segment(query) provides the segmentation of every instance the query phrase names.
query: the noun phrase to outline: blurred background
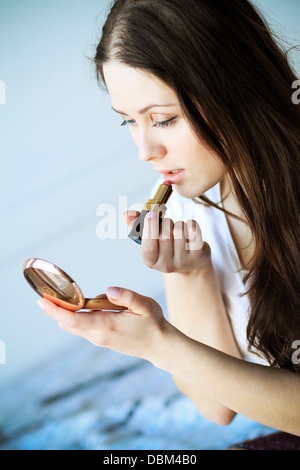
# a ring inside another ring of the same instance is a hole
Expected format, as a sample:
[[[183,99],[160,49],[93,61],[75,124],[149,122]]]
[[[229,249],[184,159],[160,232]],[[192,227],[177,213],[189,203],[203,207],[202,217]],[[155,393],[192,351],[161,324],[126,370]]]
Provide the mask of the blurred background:
[[[111,111],[109,96],[98,88],[91,60],[101,33],[101,28],[111,3],[107,0],[44,0],[0,0],[0,95],[1,215],[0,274],[1,297],[0,320],[0,386],[8,398],[10,388],[26,383],[47,364],[57,364],[58,358],[79,356],[88,347],[84,342],[65,333],[39,309],[36,303],[38,297],[24,280],[22,269],[25,258],[37,257],[51,261],[61,267],[75,279],[87,298],[104,292],[109,285],[120,285],[153,297],[164,306],[164,295],[160,274],[146,268],[140,258],[138,245],[128,239],[122,214],[126,209],[143,206],[157,177],[151,166],[138,161],[136,148],[129,135],[128,129],[120,127],[121,119]],[[276,33],[286,41],[285,48],[300,42],[300,0],[255,0]],[[110,232],[110,238],[101,239],[97,230],[107,207],[115,209],[115,234]],[[98,364],[102,365],[99,351]]]

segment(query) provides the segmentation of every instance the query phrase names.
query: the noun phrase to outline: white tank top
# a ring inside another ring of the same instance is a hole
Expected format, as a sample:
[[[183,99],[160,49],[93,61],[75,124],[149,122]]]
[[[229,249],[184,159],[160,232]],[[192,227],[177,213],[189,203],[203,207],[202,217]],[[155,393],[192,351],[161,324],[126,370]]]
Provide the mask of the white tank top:
[[[193,219],[197,221],[201,229],[203,240],[210,245],[212,257],[212,262],[216,273],[226,310],[229,317],[236,342],[244,359],[268,366],[268,362],[253,352],[249,352],[246,331],[249,315],[250,307],[248,295],[241,296],[247,289],[242,280],[244,273],[241,268],[237,252],[233,242],[224,212],[211,206],[206,205],[198,198],[199,204],[190,199],[184,198],[174,190],[172,195],[167,204],[167,210],[166,217],[170,218],[174,221],[186,221]],[[221,200],[220,185],[218,184],[204,194],[213,202],[219,204]],[[154,188],[157,189],[157,183]]]

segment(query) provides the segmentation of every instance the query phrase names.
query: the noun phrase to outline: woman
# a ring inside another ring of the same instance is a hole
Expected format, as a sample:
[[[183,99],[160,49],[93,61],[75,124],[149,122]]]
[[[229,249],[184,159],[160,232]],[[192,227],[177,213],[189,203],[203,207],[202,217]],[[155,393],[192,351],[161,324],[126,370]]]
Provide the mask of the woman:
[[[85,337],[94,344],[151,361],[154,365],[171,373],[179,389],[194,401],[202,415],[222,425],[228,424],[239,413],[274,428],[300,436],[300,375],[295,346],[300,338],[299,226],[300,184],[300,108],[291,102],[292,85],[296,77],[285,56],[273,39],[265,23],[248,0],[116,0],[106,21],[95,58],[98,78],[108,89],[114,110],[122,115],[122,125],[129,125],[132,136],[138,147],[140,159],[149,162],[173,184],[175,190],[169,202],[167,215],[162,224],[159,237],[151,236],[158,221],[152,211],[145,223],[141,254],[146,265],[163,272],[168,306],[168,322],[155,301],[123,288],[108,288],[107,295],[112,301],[129,308],[120,314],[101,312],[74,314],[43,301],[43,308],[66,330]],[[195,220],[182,220],[187,203]],[[129,226],[137,214],[125,214]]]

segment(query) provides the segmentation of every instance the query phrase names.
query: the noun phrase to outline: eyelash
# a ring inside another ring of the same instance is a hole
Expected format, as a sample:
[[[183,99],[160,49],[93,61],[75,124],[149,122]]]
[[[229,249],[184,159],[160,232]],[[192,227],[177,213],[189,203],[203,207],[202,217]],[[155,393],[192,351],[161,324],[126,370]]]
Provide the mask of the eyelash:
[[[153,127],[158,128],[167,128],[171,126],[175,121],[177,117],[177,116],[168,120],[160,122],[157,122],[153,124]],[[124,120],[121,126],[132,125],[136,123],[136,121],[134,120]]]

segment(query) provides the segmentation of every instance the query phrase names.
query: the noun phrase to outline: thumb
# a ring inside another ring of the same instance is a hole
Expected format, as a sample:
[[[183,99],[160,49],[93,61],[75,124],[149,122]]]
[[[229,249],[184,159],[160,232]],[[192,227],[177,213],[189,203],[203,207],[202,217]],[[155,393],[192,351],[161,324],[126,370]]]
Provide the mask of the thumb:
[[[125,221],[130,228],[134,225],[134,222],[136,219],[140,214],[140,212],[134,210],[130,210],[125,212],[124,211],[123,217]]]
[[[148,314],[150,309],[152,309],[155,305],[158,306],[158,304],[152,299],[148,297],[143,296],[131,290],[117,287],[109,287],[106,291],[106,295],[110,301],[117,305],[122,305],[126,307],[133,312],[137,314],[144,315]]]

